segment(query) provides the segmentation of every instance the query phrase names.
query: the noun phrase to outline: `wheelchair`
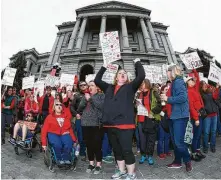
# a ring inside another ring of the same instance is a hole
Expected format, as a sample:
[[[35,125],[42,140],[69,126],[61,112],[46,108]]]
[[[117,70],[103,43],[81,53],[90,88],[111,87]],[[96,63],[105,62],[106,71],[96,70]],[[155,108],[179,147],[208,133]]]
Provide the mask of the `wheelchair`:
[[[69,165],[65,164],[63,165],[59,165],[57,160],[55,152],[53,147],[48,143],[48,145],[45,152],[44,157],[44,162],[45,164],[48,168],[50,172],[54,173],[56,168],[56,167],[61,170],[75,170],[76,168],[77,160],[77,156],[75,154],[75,148],[73,147],[70,156],[71,154],[71,164]]]
[[[32,152],[31,152],[33,148],[34,148],[38,145],[40,153],[41,152],[43,151],[42,148],[41,144],[37,137],[37,133],[35,133],[32,135],[34,136],[26,139],[25,140],[25,147],[22,146],[18,144],[17,143],[13,144],[9,141],[14,147],[15,154],[19,155],[19,148],[23,150],[28,158],[32,158]],[[18,135],[16,139],[16,141],[18,141],[22,139],[23,138]]]

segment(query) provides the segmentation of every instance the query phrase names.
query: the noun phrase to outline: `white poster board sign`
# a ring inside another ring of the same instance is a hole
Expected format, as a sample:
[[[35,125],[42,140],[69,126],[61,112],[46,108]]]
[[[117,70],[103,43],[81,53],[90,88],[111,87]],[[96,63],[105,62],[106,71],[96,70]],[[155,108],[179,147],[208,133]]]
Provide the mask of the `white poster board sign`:
[[[192,121],[188,121],[185,134],[184,138],[184,142],[188,144],[192,144],[193,136],[193,126],[191,122]]]
[[[53,76],[52,76],[49,74],[48,73],[45,79],[45,86],[49,86],[53,87],[59,84],[59,77]]]
[[[159,83],[161,84],[163,80],[162,67],[151,65],[143,65],[145,72],[146,76],[145,78],[150,80],[151,83]]]
[[[221,84],[221,70],[218,66],[217,67],[215,63],[210,62],[210,68],[209,72],[208,79],[216,83],[217,83]]]
[[[72,74],[68,74],[62,73],[60,79],[60,84],[63,85],[73,85],[74,83],[74,81],[75,75]]]
[[[179,55],[182,61],[189,70],[196,69],[203,66],[203,65],[200,58],[199,57],[197,52],[194,52],[186,54],[181,54]]]
[[[136,99],[137,103],[138,101],[137,110],[137,115],[146,116],[148,116],[148,112],[146,108],[142,105],[142,100],[140,99]]]
[[[9,86],[13,86],[14,78],[16,74],[17,69],[8,67],[6,67],[5,70],[4,75],[2,80],[2,84]]]
[[[22,89],[26,89],[34,87],[35,76],[34,75],[32,76],[26,77],[22,79]]]
[[[113,84],[115,80],[116,74],[118,70],[119,65],[115,64],[109,64],[107,67],[107,69],[105,73],[103,75],[102,80],[108,83],[109,84]]]
[[[95,81],[94,80],[96,76],[96,74],[90,74],[86,75],[86,76],[85,80],[87,84],[91,81]]]
[[[200,72],[199,73],[199,79],[200,81],[204,78],[204,74]]]
[[[112,73],[116,74],[118,70],[119,65],[115,64],[108,64],[106,72]]]
[[[44,92],[44,86],[45,82],[43,81],[38,81],[34,83],[34,92],[35,96],[37,96],[38,92],[40,97],[43,96]]]
[[[119,38],[118,31],[113,31],[111,32],[100,33],[99,35],[100,37],[100,40],[103,56],[104,63],[109,64],[112,62],[116,61],[120,59],[121,59],[120,49]]]

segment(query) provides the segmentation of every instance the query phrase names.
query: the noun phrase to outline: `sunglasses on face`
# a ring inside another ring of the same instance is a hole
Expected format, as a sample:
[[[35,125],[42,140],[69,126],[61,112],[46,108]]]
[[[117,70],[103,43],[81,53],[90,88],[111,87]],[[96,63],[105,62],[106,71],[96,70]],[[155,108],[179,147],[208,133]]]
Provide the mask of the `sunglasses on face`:
[[[62,104],[55,104],[55,106],[59,106],[62,107]]]

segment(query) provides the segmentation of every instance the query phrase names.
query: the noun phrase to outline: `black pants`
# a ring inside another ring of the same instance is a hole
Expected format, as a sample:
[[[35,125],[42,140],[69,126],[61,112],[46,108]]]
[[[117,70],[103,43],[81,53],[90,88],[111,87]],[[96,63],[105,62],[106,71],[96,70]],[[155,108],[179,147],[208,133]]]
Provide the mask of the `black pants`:
[[[90,127],[82,126],[83,135],[83,139],[85,143],[87,148],[87,152],[89,161],[94,161],[95,157],[97,162],[101,162],[102,160],[102,148],[103,132],[103,128],[95,127]]]
[[[108,128],[108,137],[112,146],[115,158],[119,161],[125,160],[125,164],[128,165],[134,164],[135,163],[135,159],[134,155],[132,151],[132,139],[134,131],[134,129],[125,129],[112,128]]]

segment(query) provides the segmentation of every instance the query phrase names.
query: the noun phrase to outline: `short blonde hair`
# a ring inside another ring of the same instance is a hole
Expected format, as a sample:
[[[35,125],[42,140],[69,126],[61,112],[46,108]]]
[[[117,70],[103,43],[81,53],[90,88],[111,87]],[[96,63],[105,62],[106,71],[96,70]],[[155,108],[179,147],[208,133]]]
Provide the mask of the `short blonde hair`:
[[[61,105],[63,103],[61,102],[57,99],[55,99],[54,102],[52,111],[54,112],[55,110],[55,106],[57,102],[58,104],[58,101]],[[63,107],[62,106],[62,108],[63,108]]]
[[[176,65],[175,64],[172,68],[171,66],[171,74],[173,81],[177,76],[181,76],[182,72],[182,70],[180,66]]]

